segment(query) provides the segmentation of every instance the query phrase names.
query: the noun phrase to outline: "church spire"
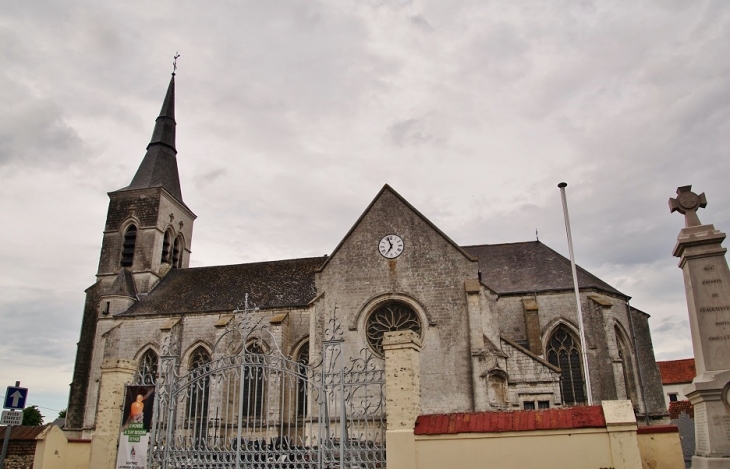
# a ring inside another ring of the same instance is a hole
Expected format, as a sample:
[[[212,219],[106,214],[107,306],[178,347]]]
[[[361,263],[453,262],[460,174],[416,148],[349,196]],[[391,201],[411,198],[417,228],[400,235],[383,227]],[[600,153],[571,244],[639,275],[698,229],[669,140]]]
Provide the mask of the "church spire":
[[[176,125],[174,112],[175,96],[175,76],[173,72],[159,116],[156,121],[151,140],[147,147],[147,151],[143,160],[129,186],[119,190],[124,191],[156,187],[163,187],[180,202],[183,203],[176,158],[177,151],[175,147],[175,131]]]

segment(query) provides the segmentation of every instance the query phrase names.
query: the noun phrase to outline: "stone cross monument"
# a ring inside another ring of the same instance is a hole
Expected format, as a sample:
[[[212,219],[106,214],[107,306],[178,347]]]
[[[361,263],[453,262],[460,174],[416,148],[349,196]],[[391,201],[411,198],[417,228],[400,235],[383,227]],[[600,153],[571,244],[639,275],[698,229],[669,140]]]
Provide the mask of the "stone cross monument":
[[[696,212],[707,205],[704,193],[698,195],[691,191],[691,185],[677,188],[677,198],[669,198],[670,212],[677,211],[685,215],[685,227],[680,232],[672,255],[680,259],[679,266],[683,272],[697,375],[693,381],[684,391],[694,407],[696,439],[696,451],[692,461],[692,468],[719,468],[730,469],[730,273],[725,256],[726,249],[720,246],[726,235],[711,225],[702,225]]]

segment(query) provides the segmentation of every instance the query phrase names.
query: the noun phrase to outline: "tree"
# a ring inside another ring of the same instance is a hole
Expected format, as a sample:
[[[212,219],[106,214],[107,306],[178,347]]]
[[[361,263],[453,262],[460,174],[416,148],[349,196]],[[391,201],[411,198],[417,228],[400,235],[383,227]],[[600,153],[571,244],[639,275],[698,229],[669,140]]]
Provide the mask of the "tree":
[[[58,418],[66,418],[67,410],[68,409],[64,409],[60,411],[59,410]]]
[[[38,426],[43,425],[43,419],[44,417],[41,413],[37,405],[33,405],[23,409],[22,415],[22,425],[27,426]]]

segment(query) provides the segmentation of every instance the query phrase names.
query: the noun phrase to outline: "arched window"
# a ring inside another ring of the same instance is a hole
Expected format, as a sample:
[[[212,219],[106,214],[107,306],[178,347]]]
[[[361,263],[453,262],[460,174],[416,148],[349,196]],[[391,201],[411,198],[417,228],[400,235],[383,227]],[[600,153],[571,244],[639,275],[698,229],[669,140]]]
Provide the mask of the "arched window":
[[[158,355],[152,349],[148,349],[142,356],[138,365],[138,372],[142,380],[142,384],[153,384],[156,382],[158,367]]]
[[[264,350],[260,342],[253,342],[246,347],[246,352],[247,356],[245,362],[242,379],[243,383],[243,414],[253,417],[258,417],[264,414],[263,409],[265,401],[264,390],[265,370]]]
[[[561,375],[560,386],[564,405],[573,405],[584,404],[586,400],[586,396],[581,363],[581,355],[577,340],[573,336],[566,326],[560,325],[556,329],[550,338],[547,347],[547,358],[550,363],[561,368]]]
[[[136,240],[137,232],[137,227],[132,223],[127,229],[124,235],[123,241],[121,263],[120,261],[121,266],[126,267],[131,267],[133,264]]]
[[[297,380],[297,410],[296,415],[300,417],[305,416],[307,412],[308,396],[308,386],[307,367],[309,363],[309,343],[307,340],[300,348],[297,357],[297,361],[299,365],[299,371],[300,375]]]
[[[633,362],[631,358],[630,350],[626,342],[624,335],[618,326],[614,326],[614,330],[616,338],[619,359],[621,360],[625,391],[626,398],[631,400],[636,405],[638,402],[638,397],[636,391],[636,387],[634,379],[633,366]]]
[[[421,326],[420,319],[417,313],[408,306],[400,302],[392,301],[380,306],[371,313],[367,319],[366,330],[367,340],[372,349],[381,355],[383,352],[382,343],[384,332],[406,330],[411,330],[420,336],[421,330]]]
[[[161,257],[161,263],[171,263],[171,256],[172,234],[170,231],[166,231],[163,238],[163,243]]]
[[[181,237],[179,236],[174,239],[172,254],[172,268],[181,268],[182,264],[183,248],[184,248]]]
[[[186,414],[188,425],[193,436],[193,441],[197,443],[204,441],[207,434],[208,408],[208,404],[210,381],[208,374],[210,360],[210,356],[207,350],[203,347],[199,346],[192,353],[189,360],[189,370],[190,378],[188,381],[189,385],[188,400]]]

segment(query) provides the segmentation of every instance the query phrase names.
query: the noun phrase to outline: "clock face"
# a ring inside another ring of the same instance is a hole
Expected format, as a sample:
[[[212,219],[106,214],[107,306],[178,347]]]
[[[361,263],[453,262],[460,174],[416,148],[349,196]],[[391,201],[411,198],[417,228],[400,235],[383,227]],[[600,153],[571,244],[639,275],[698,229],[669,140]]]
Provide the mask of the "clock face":
[[[402,239],[397,235],[390,234],[383,237],[379,244],[379,250],[380,254],[386,258],[391,259],[398,257],[403,251],[404,247],[404,243]]]

